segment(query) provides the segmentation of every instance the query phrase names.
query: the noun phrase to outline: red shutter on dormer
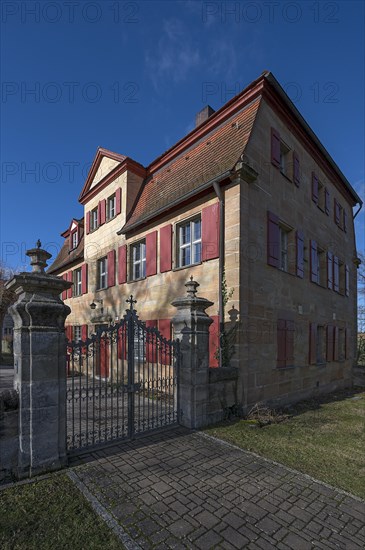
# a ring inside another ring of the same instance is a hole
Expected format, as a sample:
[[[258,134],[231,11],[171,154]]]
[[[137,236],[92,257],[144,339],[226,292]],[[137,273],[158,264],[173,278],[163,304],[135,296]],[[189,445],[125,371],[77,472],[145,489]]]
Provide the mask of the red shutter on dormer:
[[[316,204],[318,204],[319,189],[318,188],[318,179],[315,173],[316,172],[312,172],[312,201]]]
[[[279,267],[279,240],[280,236],[279,231],[279,218],[273,213],[268,211],[267,214],[267,264],[277,268]]]
[[[346,233],[347,231],[347,213],[344,209],[343,211],[343,228]]]
[[[105,223],[106,219],[106,200],[104,199],[102,200],[101,200],[99,204],[100,210],[100,221],[99,225],[103,225]]]
[[[333,359],[334,361],[338,361],[339,355],[338,351],[339,343],[339,327],[335,326],[334,328],[333,335]]]
[[[116,215],[120,214],[121,212],[121,200],[122,196],[121,193],[121,188],[118,188],[116,191],[115,196],[116,194]]]
[[[330,209],[330,196],[329,192],[327,188],[325,188],[325,212],[328,216],[329,215]]]
[[[160,229],[160,271],[161,273],[169,271],[172,269],[172,225],[170,224],[165,226]]]
[[[220,257],[219,256],[219,202],[202,209],[202,261],[206,261]]]
[[[327,288],[332,290],[333,288],[333,256],[332,252],[328,251],[327,254]]]
[[[122,284],[126,283],[127,277],[127,245],[123,245],[118,248],[118,284]]]
[[[339,260],[337,256],[333,256],[333,290],[337,292],[339,292]]]
[[[334,220],[337,226],[338,225],[340,224],[340,205],[336,199],[334,199]]]
[[[211,316],[211,319],[213,319],[213,323],[209,326],[209,365],[211,368],[215,368],[219,366],[219,360],[216,358],[217,352],[219,349],[219,316]]]
[[[345,268],[345,295],[348,296],[349,296],[349,288],[350,284],[349,277],[349,267],[346,263]]]
[[[280,168],[280,136],[279,132],[275,129],[271,127],[271,161],[272,163],[275,167]]]
[[[82,294],[86,294],[88,291],[88,264],[83,264],[81,268],[81,290]]]
[[[317,262],[318,264],[317,244],[316,241],[312,240],[310,242],[310,263],[311,281],[317,283],[318,283],[318,267]]]
[[[333,349],[334,349],[333,345],[333,341],[334,329],[333,325],[327,325],[326,334],[326,359],[329,363],[333,361]]]
[[[71,271],[69,271],[67,275],[67,277],[69,282],[73,282],[73,272]],[[68,298],[71,298],[73,294],[73,286],[71,286],[68,290],[67,292]]]
[[[156,275],[157,271],[157,231],[153,231],[153,232],[146,235],[146,277]]]
[[[157,347],[156,334],[148,332],[146,334],[146,361],[152,363],[157,363]],[[157,320],[149,320],[145,323],[147,328],[157,328]]]
[[[67,299],[67,289],[62,292],[62,299],[63,301]],[[65,274],[63,276],[62,274],[62,279],[66,281],[68,281],[68,276],[69,275]]]
[[[109,251],[107,255],[107,269],[108,287],[111,287],[115,285],[115,251],[114,249],[110,251]]]
[[[315,364],[317,363],[316,350],[317,328],[317,324],[313,323],[310,323],[309,345],[309,364]]]
[[[90,220],[91,214],[89,210],[86,214],[86,234],[89,234],[90,232]]]
[[[296,233],[296,275],[301,278],[303,278],[304,274],[304,236],[303,232],[298,230]]]
[[[300,167],[299,158],[296,152],[294,150],[293,155],[293,179],[294,183],[298,188],[300,184]]]

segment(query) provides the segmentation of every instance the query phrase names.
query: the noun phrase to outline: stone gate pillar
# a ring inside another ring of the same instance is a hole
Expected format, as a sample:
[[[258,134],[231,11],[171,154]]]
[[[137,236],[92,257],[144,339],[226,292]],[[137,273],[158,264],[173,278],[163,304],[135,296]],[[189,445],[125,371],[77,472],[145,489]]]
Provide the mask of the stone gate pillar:
[[[17,301],[9,310],[14,322],[14,388],[19,392],[19,450],[17,474],[19,478],[31,476],[62,467],[66,462],[66,371],[64,322],[71,309],[60,300],[60,293],[73,284],[54,276],[47,275],[44,271],[51,254],[40,248],[41,244],[38,240],[37,247],[26,252],[31,259],[32,273],[23,272],[13,277],[6,286],[17,294]]]
[[[208,424],[209,376],[209,326],[213,321],[204,311],[214,303],[204,298],[196,297],[198,283],[191,277],[190,281],[184,285],[187,287],[187,296],[175,300],[171,303],[178,310],[172,321],[174,329],[174,338],[180,339],[181,360],[178,383],[178,391],[179,423],[189,428],[200,428]]]

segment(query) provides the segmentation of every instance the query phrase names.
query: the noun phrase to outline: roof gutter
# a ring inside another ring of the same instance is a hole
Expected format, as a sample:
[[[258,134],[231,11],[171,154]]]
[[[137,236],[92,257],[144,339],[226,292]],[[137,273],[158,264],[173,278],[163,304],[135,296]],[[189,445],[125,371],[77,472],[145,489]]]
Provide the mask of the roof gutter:
[[[214,186],[214,183],[219,183],[231,176],[232,170],[230,169],[219,175],[213,178],[199,187],[170,203],[169,207],[164,206],[154,212],[145,218],[136,222],[128,227],[123,226],[117,233],[119,235],[128,233],[152,220],[156,217],[168,211],[205,190],[209,188]]]

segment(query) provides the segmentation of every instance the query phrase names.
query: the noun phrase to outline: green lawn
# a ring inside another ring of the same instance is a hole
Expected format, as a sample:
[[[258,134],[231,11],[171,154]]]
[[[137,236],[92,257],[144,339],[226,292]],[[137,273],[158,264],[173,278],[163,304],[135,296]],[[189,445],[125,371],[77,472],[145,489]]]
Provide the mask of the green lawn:
[[[365,499],[365,393],[347,394],[343,392],[325,399],[315,407],[315,403],[302,403],[294,408],[294,416],[278,424],[271,424],[260,428],[243,420],[221,424],[206,430],[211,435],[223,439],[243,448],[279,462]]]
[[[72,550],[99,549],[106,548],[110,550],[122,549],[123,545],[100,518],[95,514],[90,505],[65,474],[51,476],[51,478],[0,490],[0,550],[58,550],[63,549]]]

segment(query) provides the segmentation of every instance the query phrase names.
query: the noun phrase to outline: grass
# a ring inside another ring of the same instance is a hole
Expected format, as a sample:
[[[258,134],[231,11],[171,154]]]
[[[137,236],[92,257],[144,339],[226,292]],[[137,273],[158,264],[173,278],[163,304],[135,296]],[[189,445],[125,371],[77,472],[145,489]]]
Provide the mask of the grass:
[[[233,422],[220,424],[206,430],[209,434],[232,443],[244,449],[274,460],[365,499],[365,392],[360,393],[340,392],[319,400],[299,404],[289,412],[294,415],[282,422],[259,427],[251,421],[239,420]]]
[[[64,549],[71,550],[88,550],[105,548],[109,550],[124,549],[123,545],[93,510],[90,505],[66,475],[60,474],[52,477],[31,483],[7,488],[0,491],[0,550],[48,550],[52,548],[56,550]]]

